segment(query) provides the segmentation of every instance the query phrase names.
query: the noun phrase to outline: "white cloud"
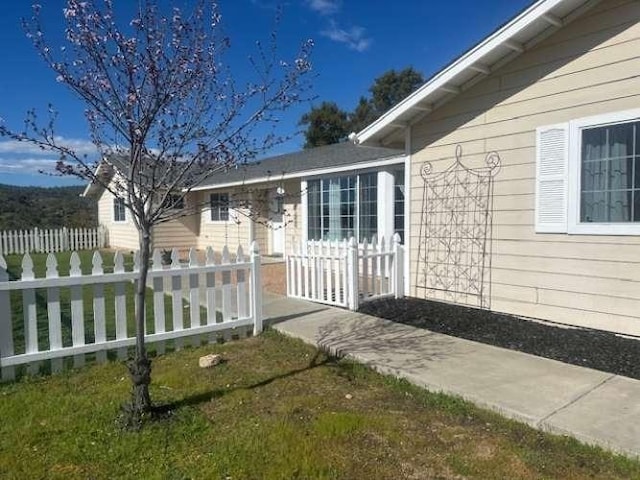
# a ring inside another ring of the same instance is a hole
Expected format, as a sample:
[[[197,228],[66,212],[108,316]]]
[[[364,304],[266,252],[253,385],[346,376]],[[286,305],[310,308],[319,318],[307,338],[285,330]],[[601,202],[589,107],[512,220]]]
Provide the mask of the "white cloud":
[[[366,37],[366,32],[363,27],[355,26],[347,30],[339,27],[335,21],[331,20],[329,28],[321,32],[322,35],[336,42],[345,44],[350,49],[360,52],[367,50],[371,44],[372,40]]]
[[[14,158],[8,158],[0,157],[0,173],[27,174],[32,174],[41,172],[54,173],[57,159],[48,158],[22,158],[18,159]]]
[[[307,0],[307,4],[310,9],[322,15],[330,15],[334,14],[338,12],[341,6],[340,1],[336,0]]]
[[[25,141],[8,140],[6,141],[0,141],[0,154],[23,155],[38,155],[49,156],[53,154],[50,150],[44,150],[33,144]],[[95,145],[91,142],[87,140],[81,139],[65,138],[58,135],[56,142],[69,148],[79,155],[93,155],[97,153]]]

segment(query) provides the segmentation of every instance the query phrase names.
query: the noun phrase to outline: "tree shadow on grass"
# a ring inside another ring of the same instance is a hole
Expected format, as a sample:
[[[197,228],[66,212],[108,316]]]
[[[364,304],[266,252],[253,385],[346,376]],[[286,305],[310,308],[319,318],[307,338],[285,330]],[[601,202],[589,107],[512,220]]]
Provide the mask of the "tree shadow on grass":
[[[336,359],[325,355],[322,351],[317,351],[310,361],[308,365],[302,368],[296,369],[277,375],[275,375],[255,383],[248,385],[243,385],[231,388],[225,388],[215,389],[186,397],[169,403],[154,406],[152,412],[153,416],[157,418],[163,418],[171,415],[174,411],[184,407],[197,406],[222,397],[235,391],[242,390],[252,390],[264,387],[276,381],[297,375],[301,373],[309,371],[319,367],[336,363]]]

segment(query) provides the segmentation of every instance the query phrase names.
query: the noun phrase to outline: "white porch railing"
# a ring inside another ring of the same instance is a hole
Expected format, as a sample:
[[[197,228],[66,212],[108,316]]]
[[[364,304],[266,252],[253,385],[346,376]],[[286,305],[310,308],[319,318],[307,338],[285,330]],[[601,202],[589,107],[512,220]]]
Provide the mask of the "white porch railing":
[[[0,231],[0,255],[34,253],[52,253],[64,251],[71,251],[101,249],[107,247],[107,232],[104,227],[100,226],[96,228],[75,228],[43,229]]]
[[[75,366],[83,366],[86,354],[94,353],[98,362],[106,361],[107,350],[115,350],[120,358],[126,358],[127,347],[135,345],[133,310],[135,288],[127,288],[127,284],[135,283],[139,273],[139,256],[134,254],[133,270],[126,271],[123,254],[115,253],[113,273],[105,273],[100,252],[94,252],[90,274],[82,274],[80,256],[75,252],[71,254],[69,276],[58,276],[57,261],[53,253],[47,257],[45,278],[35,278],[31,256],[27,252],[22,259],[22,274],[19,280],[9,280],[6,261],[0,255],[0,366],[3,380],[14,379],[16,366],[28,364],[30,373],[37,373],[42,361],[51,361],[51,371],[61,371],[64,357],[73,357]],[[229,337],[230,329],[253,326],[254,335],[262,332],[262,308],[259,251],[254,241],[248,260],[239,246],[235,260],[231,259],[227,246],[222,250],[221,261],[216,263],[213,249],[208,248],[203,262],[194,250],[189,251],[189,264],[180,264],[177,250],[172,251],[172,265],[163,266],[160,251],[154,252],[149,278],[153,293],[148,295],[147,309],[153,309],[153,319],[147,317],[146,342],[155,343],[158,353],[164,352],[165,342],[172,339],[176,348],[181,348],[183,337],[194,337],[194,343],[199,345],[204,334],[217,341],[217,332]],[[83,299],[86,294],[92,299],[87,306]],[[172,308],[164,307],[169,296]],[[61,303],[61,291],[66,299]]]
[[[357,244],[354,238],[340,242],[312,241],[299,243],[291,254],[286,255],[287,295],[293,298],[298,298],[357,310],[360,302],[391,296],[400,299],[403,295],[403,247],[397,233],[390,242],[386,243],[383,237],[379,242],[374,238],[370,244],[365,240],[362,245]]]

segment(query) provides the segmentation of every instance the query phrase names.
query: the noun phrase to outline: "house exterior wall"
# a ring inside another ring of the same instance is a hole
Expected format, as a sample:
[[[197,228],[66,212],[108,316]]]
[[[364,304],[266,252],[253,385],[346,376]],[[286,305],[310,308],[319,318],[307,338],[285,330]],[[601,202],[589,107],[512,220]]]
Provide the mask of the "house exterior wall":
[[[204,205],[199,220],[199,235],[197,239],[197,248],[204,249],[209,246],[219,249],[226,244],[231,249],[240,245],[244,248],[248,248],[251,241],[251,221],[247,215],[238,210],[230,208],[229,213],[229,219],[225,221],[215,221],[211,220],[211,213],[208,207],[210,194],[214,192],[229,192],[231,201],[233,201],[234,195],[241,195],[240,191],[236,189],[227,189],[223,190],[206,190],[193,193],[194,197]]]
[[[153,248],[162,250],[175,248],[182,250],[197,247],[200,222],[200,213],[194,214],[178,218],[155,226],[153,230]],[[193,208],[194,197],[190,196],[185,196],[185,208]]]
[[[127,211],[125,215],[125,222],[115,222],[113,217],[114,215],[114,197],[109,191],[105,190],[98,200],[98,214],[99,224],[105,226],[108,232],[108,244],[110,248],[134,251],[139,249],[139,241],[137,229],[131,219],[131,214]]]
[[[301,207],[301,183],[300,179],[293,179],[284,182],[282,186],[285,192],[284,211],[284,230],[285,252],[292,252],[295,243],[301,239],[302,215],[306,214]]]
[[[487,152],[496,151],[501,156],[502,167],[494,182],[491,258],[491,310],[632,334],[640,336],[640,236],[544,234],[534,232],[536,157],[536,128],[599,114],[640,108],[640,2],[633,0],[607,0],[443,106],[412,127],[411,136],[410,245],[410,294],[444,300],[442,292],[416,290],[424,182],[419,174],[425,162],[431,162],[434,172],[443,171],[452,163],[456,146],[463,147],[463,163],[471,167],[482,166]]]

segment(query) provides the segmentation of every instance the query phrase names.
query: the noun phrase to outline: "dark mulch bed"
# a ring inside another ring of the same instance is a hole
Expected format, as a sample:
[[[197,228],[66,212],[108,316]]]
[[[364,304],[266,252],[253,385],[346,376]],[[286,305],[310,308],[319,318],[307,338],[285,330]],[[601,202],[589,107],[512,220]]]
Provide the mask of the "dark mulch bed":
[[[611,333],[587,329],[569,329],[547,324],[543,324],[509,315],[444,303],[411,298],[403,299],[385,299],[364,303],[360,308],[360,312],[432,331],[561,361],[567,363],[586,367],[634,378],[640,379],[640,340],[621,337]]]

